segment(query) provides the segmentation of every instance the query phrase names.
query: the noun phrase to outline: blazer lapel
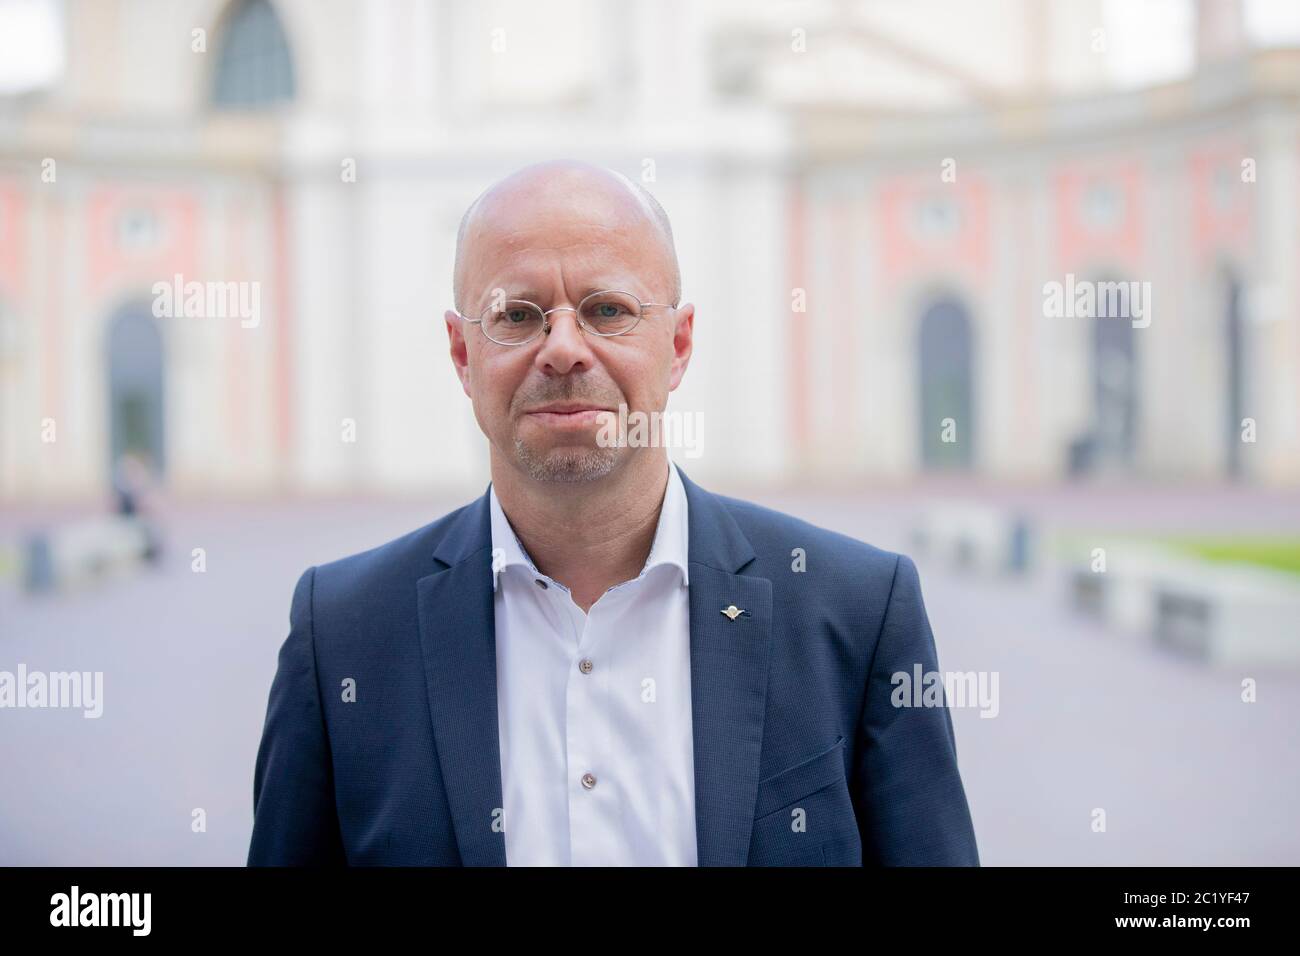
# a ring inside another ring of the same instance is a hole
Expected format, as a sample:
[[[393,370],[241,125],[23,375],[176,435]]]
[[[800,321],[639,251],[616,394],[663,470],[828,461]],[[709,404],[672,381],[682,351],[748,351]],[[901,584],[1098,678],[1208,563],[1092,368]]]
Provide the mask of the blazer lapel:
[[[723,503],[694,484],[679,470],[688,498],[690,634],[697,852],[699,866],[744,866],[747,862],[752,832],[765,718],[772,617],[772,581],[737,573],[755,557],[752,548]],[[732,619],[722,611],[733,605],[744,612]]]
[[[435,558],[447,567],[417,581],[420,635],[430,710],[438,756],[461,859],[465,866],[506,866],[504,834],[498,819],[503,806],[498,727],[494,614],[491,565],[491,530],[487,493],[462,511],[435,552]]]

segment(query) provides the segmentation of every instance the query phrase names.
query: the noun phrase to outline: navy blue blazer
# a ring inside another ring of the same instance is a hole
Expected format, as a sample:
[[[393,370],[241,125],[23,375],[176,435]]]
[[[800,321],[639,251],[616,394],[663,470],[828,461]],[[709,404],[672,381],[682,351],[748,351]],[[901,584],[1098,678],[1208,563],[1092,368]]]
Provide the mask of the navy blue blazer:
[[[894,707],[891,674],[938,670],[936,650],[913,561],[784,514],[703,490],[682,473],[689,511],[690,649],[697,843],[699,865],[978,865],[976,842],[959,770],[948,707]],[[299,578],[292,601],[290,632],[280,651],[256,763],[249,865],[506,865],[505,840],[497,822],[502,800],[498,730],[489,497],[478,500],[383,546],[308,570]],[[733,604],[747,612],[732,620],[721,610]],[[795,548],[803,549],[807,570],[796,570]],[[347,680],[355,681],[355,702],[344,701]]]

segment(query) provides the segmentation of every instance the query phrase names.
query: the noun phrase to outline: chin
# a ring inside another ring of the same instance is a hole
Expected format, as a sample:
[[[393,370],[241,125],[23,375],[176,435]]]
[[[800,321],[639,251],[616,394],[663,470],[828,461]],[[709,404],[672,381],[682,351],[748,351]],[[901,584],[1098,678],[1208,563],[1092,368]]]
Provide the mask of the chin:
[[[618,463],[617,449],[611,448],[568,446],[554,448],[538,449],[520,439],[515,440],[516,459],[531,478],[538,481],[581,482],[600,479],[612,472]]]

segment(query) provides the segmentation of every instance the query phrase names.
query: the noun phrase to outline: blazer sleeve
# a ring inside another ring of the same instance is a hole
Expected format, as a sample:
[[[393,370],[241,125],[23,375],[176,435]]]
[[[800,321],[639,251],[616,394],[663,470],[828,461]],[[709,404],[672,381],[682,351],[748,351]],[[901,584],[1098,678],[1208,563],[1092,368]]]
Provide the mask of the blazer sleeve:
[[[295,588],[290,611],[290,631],[279,652],[278,665],[271,689],[254,775],[254,823],[247,863],[251,866],[341,865],[346,863],[334,798],[332,764],[317,678],[314,635],[313,598],[315,567],[303,572]]]
[[[922,597],[917,569],[910,558],[900,554],[869,673],[859,732],[859,754],[852,776],[854,802],[858,810],[864,863],[899,866],[979,866],[979,860],[971,817],[958,769],[954,732],[948,706],[894,706],[895,674],[906,673],[910,682],[919,663],[922,673],[938,671],[937,650]]]

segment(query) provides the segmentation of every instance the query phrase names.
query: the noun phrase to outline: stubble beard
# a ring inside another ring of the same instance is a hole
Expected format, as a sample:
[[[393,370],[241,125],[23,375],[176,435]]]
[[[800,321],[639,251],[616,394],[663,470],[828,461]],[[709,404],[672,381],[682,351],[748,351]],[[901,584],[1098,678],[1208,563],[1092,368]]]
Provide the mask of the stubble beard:
[[[601,479],[611,473],[617,464],[619,449],[615,447],[575,448],[558,448],[539,454],[521,438],[516,437],[514,442],[516,458],[532,480],[542,482],[583,482]]]

